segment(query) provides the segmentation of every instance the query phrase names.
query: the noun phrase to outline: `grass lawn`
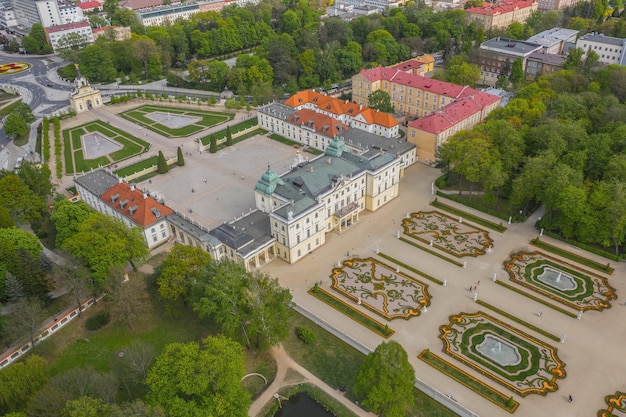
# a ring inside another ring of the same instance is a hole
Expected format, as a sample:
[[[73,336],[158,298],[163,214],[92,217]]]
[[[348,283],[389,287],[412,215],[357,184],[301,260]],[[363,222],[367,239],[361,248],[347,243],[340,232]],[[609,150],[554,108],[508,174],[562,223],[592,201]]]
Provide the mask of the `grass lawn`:
[[[16,136],[13,141],[14,145],[19,146],[23,146],[27,144],[29,140],[30,132],[30,127],[25,134],[21,136]]]
[[[232,119],[235,115],[228,113],[212,112],[197,110],[165,107],[149,105],[145,105],[120,113],[120,116],[130,121],[153,131],[166,137],[171,138],[185,137],[204,130],[209,127],[225,122]],[[197,117],[201,119],[186,126],[178,128],[171,128],[148,117],[148,114],[158,112],[184,116]]]
[[[13,112],[14,108],[18,106],[22,101],[23,100],[18,100],[1,109],[0,110],[0,116],[3,117]]]
[[[238,132],[249,128],[254,126],[258,124],[258,119],[259,118],[255,117],[244,121],[230,127],[231,135],[233,135]],[[226,137],[227,135],[227,128],[226,128],[204,137],[200,139],[203,145],[206,145],[210,143],[211,136],[214,136],[217,141]],[[233,138],[233,141],[241,140],[243,139],[237,138]]]
[[[366,357],[361,353],[299,314],[294,314],[291,322],[289,335],[282,343],[291,357],[333,388],[345,387],[347,397],[353,400],[357,399],[352,391],[355,377]],[[452,417],[457,415],[453,412],[415,388],[415,405],[406,413],[412,417]],[[318,341],[313,344],[305,344],[295,335],[295,328],[299,325],[304,325],[315,331],[318,335]]]
[[[158,157],[157,155],[150,157],[138,162],[132,164],[115,171],[114,173],[120,177],[124,178],[125,177],[141,171],[147,168],[157,165]]]

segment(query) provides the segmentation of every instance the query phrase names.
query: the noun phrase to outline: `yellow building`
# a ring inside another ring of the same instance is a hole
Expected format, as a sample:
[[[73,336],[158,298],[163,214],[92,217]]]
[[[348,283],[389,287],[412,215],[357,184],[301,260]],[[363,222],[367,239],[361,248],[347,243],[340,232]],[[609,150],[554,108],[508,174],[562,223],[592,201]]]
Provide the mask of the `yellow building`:
[[[73,89],[69,96],[70,103],[72,107],[77,114],[95,108],[103,106],[103,103],[100,91],[92,86],[85,77],[81,74],[77,63],[76,65],[77,75],[75,80]]]

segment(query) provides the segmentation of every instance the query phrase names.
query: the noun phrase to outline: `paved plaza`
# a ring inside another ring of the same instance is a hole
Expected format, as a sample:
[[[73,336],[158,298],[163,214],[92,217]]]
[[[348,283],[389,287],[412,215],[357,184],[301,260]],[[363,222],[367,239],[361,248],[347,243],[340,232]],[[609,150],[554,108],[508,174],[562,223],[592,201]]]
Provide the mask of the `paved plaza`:
[[[510,414],[422,361],[418,357],[426,348],[497,390],[513,397],[521,404],[514,415],[521,417],[552,416],[590,416],[605,408],[604,397],[626,389],[626,365],[622,359],[626,337],[622,324],[626,309],[619,297],[624,290],[625,264],[612,264],[616,271],[610,276],[602,273],[619,298],[610,300],[609,308],[585,311],[580,321],[493,282],[493,276],[512,285],[504,265],[515,253],[537,251],[529,242],[538,235],[533,225],[543,212],[537,212],[524,223],[510,224],[504,233],[488,230],[489,243],[484,239],[469,245],[479,256],[466,256],[459,260],[466,263],[466,269],[398,240],[408,213],[436,211],[429,203],[434,199],[430,187],[440,171],[418,164],[407,168],[398,197],[374,213],[362,212],[358,223],[343,233],[328,233],[325,245],[292,266],[278,259],[263,267],[263,271],[277,277],[283,286],[290,288],[296,303],[372,350],[383,341],[381,337],[307,293],[318,281],[322,289],[331,292],[333,267],[353,258],[377,258],[377,250],[438,279],[447,281],[445,286],[421,279],[409,271],[402,271],[429,285],[427,291],[430,298],[427,310],[406,320],[401,318],[387,322],[396,333],[390,338],[404,345],[418,378],[444,395],[449,394],[460,404],[480,416],[504,416]],[[184,151],[186,164],[138,185],[164,197],[166,204],[210,229],[254,209],[254,186],[269,163],[276,173],[285,172],[294,161],[295,149],[262,136],[256,136],[213,154],[199,153],[195,135],[186,138],[170,139],[144,129],[113,114],[122,108],[127,109],[133,106],[93,110],[89,116],[79,115],[71,124],[85,123],[87,118],[109,120],[111,124],[151,143],[152,147],[146,155],[133,157],[128,164],[163,150],[166,157],[173,157],[179,145]],[[441,326],[450,325],[450,316],[470,315],[481,311],[509,325],[530,333],[528,329],[476,303],[469,287],[475,287],[478,298],[553,335],[564,336],[563,344],[532,333],[533,337],[553,347],[564,366],[565,377],[557,380],[556,392],[548,392],[545,396],[534,394],[523,397],[487,378],[477,370],[454,361],[445,355],[440,334]],[[544,236],[542,240],[604,264],[606,260]],[[446,203],[496,223],[500,220],[447,201]],[[378,315],[354,302],[354,307],[373,318],[385,321]],[[433,233],[423,239],[433,240],[434,249],[446,242]],[[229,125],[240,122],[244,116],[239,114]],[[567,402],[570,394],[575,401]]]

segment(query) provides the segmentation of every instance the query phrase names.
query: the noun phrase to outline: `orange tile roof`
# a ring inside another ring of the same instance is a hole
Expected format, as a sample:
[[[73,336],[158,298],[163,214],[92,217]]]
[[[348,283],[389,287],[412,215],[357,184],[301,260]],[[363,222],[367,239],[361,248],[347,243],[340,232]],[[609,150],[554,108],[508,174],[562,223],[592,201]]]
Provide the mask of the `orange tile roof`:
[[[319,109],[339,116],[345,114],[351,117],[370,111],[367,116],[364,114],[366,121],[371,124],[374,123],[386,127],[392,127],[398,124],[397,120],[387,113],[377,112],[367,107],[348,101],[344,101],[310,90],[306,90],[293,95],[283,103],[286,105],[295,108],[300,108],[309,103],[313,104]],[[369,115],[369,113],[378,113],[375,115]]]
[[[292,123],[307,126],[313,129],[317,132],[326,136],[333,137],[350,128],[346,125],[329,116],[322,114],[310,109],[301,109],[289,117],[287,120]]]
[[[114,185],[100,196],[100,199],[120,213],[138,225],[145,228],[153,224],[162,219],[167,215],[174,211],[170,208],[158,202],[153,198],[144,194],[142,191],[128,184],[123,182]]]
[[[465,10],[465,13],[473,14],[492,15],[497,15],[510,12],[528,7],[532,7],[535,2],[531,1],[524,1],[503,2],[498,3],[492,6],[491,3],[486,2],[484,7],[472,7]]]

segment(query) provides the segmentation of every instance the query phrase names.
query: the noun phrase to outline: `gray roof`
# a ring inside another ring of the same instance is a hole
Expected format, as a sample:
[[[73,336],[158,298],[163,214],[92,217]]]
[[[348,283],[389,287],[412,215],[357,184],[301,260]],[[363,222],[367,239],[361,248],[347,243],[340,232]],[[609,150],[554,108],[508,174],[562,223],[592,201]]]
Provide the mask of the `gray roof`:
[[[545,46],[549,46],[553,44],[565,41],[574,40],[579,32],[578,30],[569,29],[561,28],[553,28],[541,32],[527,39],[528,43],[529,42],[541,44]]]
[[[494,51],[517,56],[526,56],[538,49],[542,48],[541,44],[526,41],[514,40],[506,38],[499,38],[501,37],[491,39],[482,43],[480,47],[481,50]]]
[[[166,216],[168,222],[200,242],[202,242],[210,247],[217,247],[221,242],[213,236],[209,234],[209,230],[199,224],[194,222],[178,212],[174,212]]]
[[[341,139],[345,141],[346,145],[352,148],[356,148],[364,150],[377,149],[396,154],[401,155],[415,148],[415,144],[410,143],[403,139],[382,137],[359,129],[349,129],[340,134]]]
[[[258,108],[258,112],[261,113],[270,115],[281,120],[285,120],[294,114],[297,110],[289,106],[279,103],[273,102]]]
[[[74,178],[74,182],[86,189],[91,193],[97,196],[101,195],[120,181],[118,177],[111,173],[110,173],[103,169],[98,169],[85,174],[79,177]]]
[[[592,42],[602,43],[617,46],[621,46],[625,44],[626,39],[606,36],[603,34],[594,32],[583,35],[579,40],[586,40]]]
[[[539,61],[543,63],[549,64],[551,65],[562,66],[566,58],[564,56],[555,54],[549,54],[541,52],[534,52],[527,58],[530,60]]]
[[[338,157],[323,155],[306,163],[302,163],[295,167],[289,172],[281,176],[283,183],[276,186],[274,193],[290,203],[272,212],[284,219],[289,219],[289,213],[296,216],[316,206],[318,198],[328,193],[343,179],[356,177],[366,171],[374,172],[397,159],[395,153],[388,153],[372,147],[366,154],[353,154],[345,151]]]
[[[231,223],[225,223],[210,231],[209,233],[227,246],[237,251],[244,259],[249,255],[256,252],[260,248],[276,240],[271,235],[269,214],[256,210],[249,214]]]

